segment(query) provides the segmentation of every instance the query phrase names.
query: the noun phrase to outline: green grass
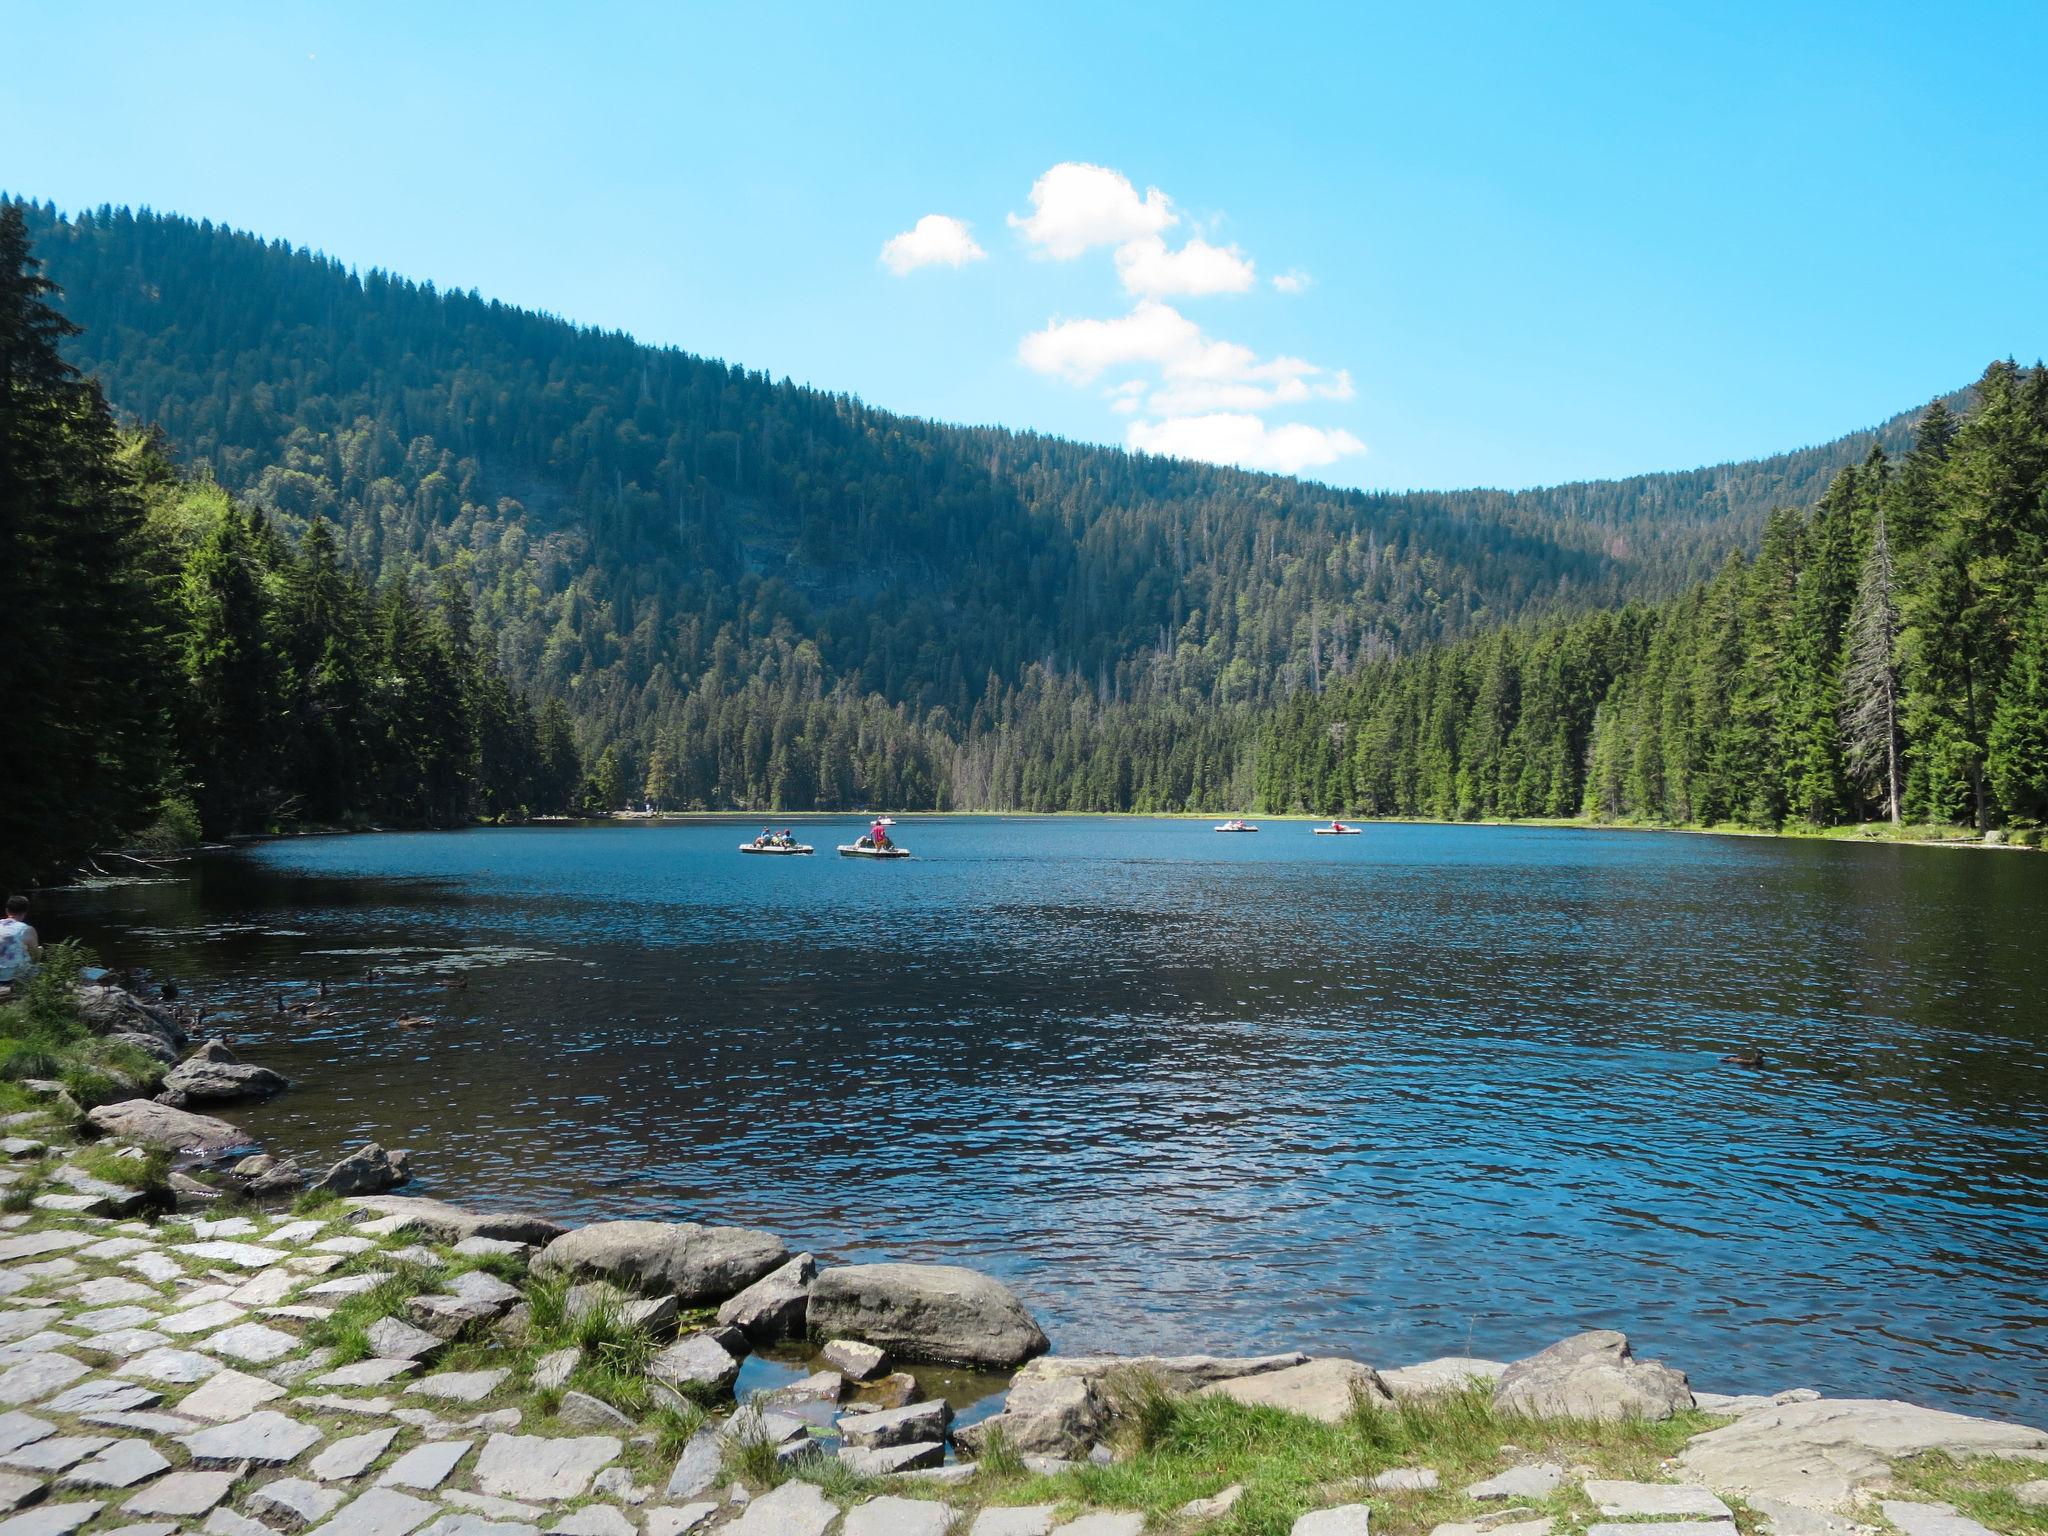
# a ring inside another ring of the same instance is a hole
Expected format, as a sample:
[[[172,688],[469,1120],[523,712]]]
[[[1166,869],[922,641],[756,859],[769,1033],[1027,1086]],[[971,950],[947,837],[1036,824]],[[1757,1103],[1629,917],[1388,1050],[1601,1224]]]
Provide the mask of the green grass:
[[[1339,1423],[1325,1424],[1269,1408],[1246,1406],[1221,1397],[1176,1397],[1140,1380],[1111,1385],[1120,1400],[1119,1461],[1109,1466],[1086,1465],[1054,1476],[1029,1476],[1009,1454],[984,1454],[974,1494],[989,1503],[1079,1503],[1144,1511],[1153,1522],[1167,1522],[1184,1505],[1240,1483],[1246,1491],[1232,1511],[1208,1529],[1247,1536],[1285,1536],[1298,1514],[1337,1502],[1369,1502],[1376,1536],[1422,1536],[1439,1522],[1472,1518],[1483,1509],[1458,1490],[1522,1460],[1545,1459],[1595,1466],[1602,1475],[1647,1479],[1694,1434],[1721,1421],[1693,1413],[1660,1424],[1536,1420],[1494,1413],[1489,1386],[1383,1408],[1361,1406]],[[1375,1492],[1363,1482],[1383,1470],[1410,1466],[1436,1469],[1442,1486],[1426,1492]],[[1576,1484],[1567,1483],[1551,1501],[1527,1501],[1546,1514],[1584,1517]]]
[[[1894,1463],[1893,1481],[1899,1491],[1895,1496],[1917,1502],[1940,1502],[1950,1504],[1963,1514],[2006,1536],[2048,1535],[2048,1508],[2022,1505],[2014,1491],[2018,1484],[2048,1477],[2048,1463],[2012,1458],[1981,1457],[1959,1462],[1942,1453],[1931,1453]]]
[[[291,1206],[291,1214],[297,1217],[333,1216],[339,1212],[342,1197],[330,1190],[309,1190],[296,1197]]]
[[[120,1155],[115,1149],[102,1145],[84,1145],[71,1154],[71,1162],[96,1178],[125,1187],[150,1191],[168,1190],[169,1153],[158,1150],[146,1150],[141,1157]]]
[[[405,1302],[415,1296],[439,1289],[439,1273],[422,1266],[401,1263],[373,1287],[339,1299],[331,1316],[312,1323],[306,1335],[311,1344],[332,1347],[336,1352],[333,1364],[339,1366],[369,1358],[374,1352],[367,1336],[369,1327],[384,1317],[403,1317]]]

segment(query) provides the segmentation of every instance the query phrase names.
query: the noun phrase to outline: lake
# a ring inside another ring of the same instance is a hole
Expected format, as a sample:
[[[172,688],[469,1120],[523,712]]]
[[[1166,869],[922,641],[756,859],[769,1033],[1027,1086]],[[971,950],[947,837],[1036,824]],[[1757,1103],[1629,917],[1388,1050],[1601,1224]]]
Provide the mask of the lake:
[[[288,1073],[294,1092],[229,1114],[275,1150],[327,1161],[365,1137],[413,1149],[418,1193],[581,1218],[634,1215],[763,1225],[824,1257],[967,1262],[1013,1283],[1063,1350],[1315,1350],[1388,1366],[1447,1352],[1518,1357],[1582,1327],[1616,1327],[1707,1389],[1894,1395],[1990,1415],[2048,1422],[2048,859],[2026,854],[1564,829],[1371,825],[1360,838],[1315,838],[1297,821],[1234,837],[1189,820],[917,817],[895,829],[917,858],[888,864],[831,857],[854,818],[791,822],[820,858],[740,857],[738,822],[587,825],[286,840],[203,857],[186,880],[52,893],[38,905],[45,938],[83,936],[109,961],[146,966],[212,1007],[244,1056]],[[334,983],[318,1017],[274,1011]],[[1767,1070],[1723,1066],[1722,1053],[1755,1045]]]

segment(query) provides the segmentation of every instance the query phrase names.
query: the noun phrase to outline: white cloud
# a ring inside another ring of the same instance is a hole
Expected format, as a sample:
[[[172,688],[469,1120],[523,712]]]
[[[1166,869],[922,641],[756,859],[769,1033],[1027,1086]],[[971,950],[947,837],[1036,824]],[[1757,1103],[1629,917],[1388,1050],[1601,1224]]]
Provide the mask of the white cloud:
[[[1292,295],[1297,295],[1304,292],[1312,285],[1313,279],[1307,272],[1297,268],[1276,275],[1271,279],[1273,286],[1281,292]]]
[[[1049,169],[1035,182],[1029,195],[1034,210],[1027,216],[1009,215],[1008,222],[1051,259],[1070,260],[1099,245],[1115,245],[1158,234],[1178,221],[1168,197],[1156,188],[1148,188],[1141,198],[1129,180],[1117,171],[1084,162],[1064,162]]]
[[[1148,394],[1143,407],[1151,414],[1159,416],[1186,416],[1218,411],[1257,411],[1319,399],[1349,400],[1355,393],[1349,370],[1326,371],[1293,358],[1281,358],[1254,370],[1245,382],[1190,381],[1166,384]]]
[[[1348,372],[1332,373],[1303,359],[1284,355],[1264,361],[1242,344],[1214,339],[1176,309],[1156,299],[1144,299],[1122,318],[1053,321],[1022,339],[1019,360],[1035,372],[1062,377],[1079,386],[1091,383],[1110,370],[1138,366],[1156,367],[1169,390],[1187,392],[1178,398],[1209,401],[1198,410],[1234,403],[1239,408],[1253,408],[1251,394],[1227,397],[1220,392],[1231,387],[1254,389],[1263,404],[1287,403],[1312,398],[1349,399],[1353,389]],[[1137,393],[1132,381],[1120,384],[1112,393],[1120,397]],[[1175,409],[1154,403],[1155,414]]]
[[[987,252],[974,240],[969,224],[944,214],[927,214],[919,219],[913,228],[889,239],[881,249],[880,259],[899,277],[924,266],[946,265],[958,268],[969,262],[985,258]]]
[[[1254,265],[1236,246],[1218,247],[1198,237],[1190,239],[1179,251],[1169,251],[1164,240],[1155,234],[1132,239],[1116,247],[1115,260],[1124,288],[1130,293],[1148,295],[1199,295],[1247,291],[1255,281]]]
[[[1202,415],[1173,417],[1158,422],[1133,421],[1127,430],[1128,445],[1139,451],[1290,474],[1327,466],[1343,458],[1366,453],[1366,445],[1348,431],[1291,423],[1271,427],[1255,414],[1219,412]]]

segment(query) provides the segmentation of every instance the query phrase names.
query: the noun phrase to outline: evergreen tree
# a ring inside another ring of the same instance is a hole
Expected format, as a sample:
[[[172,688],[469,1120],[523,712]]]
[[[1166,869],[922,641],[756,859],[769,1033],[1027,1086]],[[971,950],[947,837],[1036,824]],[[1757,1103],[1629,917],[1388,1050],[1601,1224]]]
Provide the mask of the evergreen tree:
[[[1896,596],[1894,570],[1882,505],[1873,524],[1848,627],[1847,652],[1842,669],[1840,728],[1844,763],[1850,777],[1866,790],[1875,785],[1884,814],[1896,826],[1901,820],[1902,737],[1898,643],[1901,625]]]

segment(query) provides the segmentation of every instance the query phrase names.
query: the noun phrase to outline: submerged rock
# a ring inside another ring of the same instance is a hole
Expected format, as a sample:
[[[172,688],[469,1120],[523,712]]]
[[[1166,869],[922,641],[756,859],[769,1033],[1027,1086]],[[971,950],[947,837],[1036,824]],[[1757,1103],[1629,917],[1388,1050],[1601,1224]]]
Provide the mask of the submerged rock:
[[[1624,1334],[1611,1330],[1592,1330],[1569,1338],[1509,1366],[1499,1379],[1494,1396],[1495,1411],[1541,1418],[1570,1418],[1609,1422],[1637,1418],[1659,1422],[1696,1405],[1684,1372],[1653,1361],[1636,1361]]]
[[[212,1042],[173,1069],[164,1077],[158,1101],[181,1109],[191,1103],[266,1098],[286,1090],[290,1084],[284,1076],[270,1069],[237,1061],[224,1045]]]
[[[369,1213],[380,1218],[397,1219],[407,1228],[455,1245],[460,1252],[477,1240],[522,1245],[542,1245],[560,1237],[568,1229],[544,1217],[529,1212],[476,1212],[427,1197],[388,1195],[353,1196],[344,1202],[354,1211]]]
[[[823,1269],[813,1286],[807,1315],[813,1333],[845,1336],[877,1344],[904,1358],[1009,1368],[1044,1352],[1049,1341],[1015,1294],[992,1277],[957,1266],[884,1263]]]
[[[780,1239],[757,1229],[646,1221],[605,1221],[572,1230],[547,1245],[532,1263],[535,1274],[561,1274],[606,1279],[645,1293],[675,1295],[684,1306],[725,1301],[783,1265],[790,1257]]]

